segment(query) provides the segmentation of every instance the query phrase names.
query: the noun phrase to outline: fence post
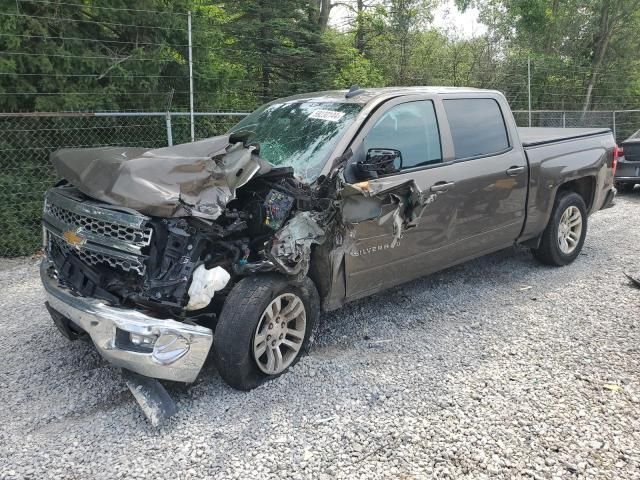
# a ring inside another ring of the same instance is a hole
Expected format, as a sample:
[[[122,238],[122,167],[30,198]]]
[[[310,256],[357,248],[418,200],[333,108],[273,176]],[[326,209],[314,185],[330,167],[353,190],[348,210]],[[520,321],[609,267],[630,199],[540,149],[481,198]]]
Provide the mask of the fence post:
[[[167,139],[167,143],[169,147],[173,146],[172,129],[171,115],[169,111],[168,110],[165,114],[166,125]]]
[[[528,66],[528,126],[531,127],[532,125],[532,112],[531,91],[531,66],[530,57],[528,57],[527,68]]]
[[[566,128],[566,113],[564,110],[562,113],[562,124],[563,128]]]
[[[614,139],[617,143],[616,126],[616,111],[614,111],[612,112],[613,122],[613,129],[612,127]]]
[[[188,11],[188,47],[189,69],[189,79],[190,101],[190,127],[191,141],[195,141],[194,128],[194,104],[193,81],[193,73],[192,50],[192,24],[191,11]]]
[[[167,136],[167,142],[168,146],[173,146],[172,129],[171,114],[172,100],[175,90],[172,88],[168,94],[166,106],[165,111],[165,116]]]

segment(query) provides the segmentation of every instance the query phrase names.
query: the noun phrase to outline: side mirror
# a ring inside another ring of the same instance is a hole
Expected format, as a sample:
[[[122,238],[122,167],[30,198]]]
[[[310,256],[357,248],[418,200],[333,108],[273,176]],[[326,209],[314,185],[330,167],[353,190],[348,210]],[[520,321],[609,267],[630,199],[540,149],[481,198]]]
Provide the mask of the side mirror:
[[[357,166],[358,176],[364,179],[375,178],[379,175],[395,173],[401,170],[402,166],[402,155],[399,150],[382,148],[373,148],[368,150],[364,161],[357,162]]]

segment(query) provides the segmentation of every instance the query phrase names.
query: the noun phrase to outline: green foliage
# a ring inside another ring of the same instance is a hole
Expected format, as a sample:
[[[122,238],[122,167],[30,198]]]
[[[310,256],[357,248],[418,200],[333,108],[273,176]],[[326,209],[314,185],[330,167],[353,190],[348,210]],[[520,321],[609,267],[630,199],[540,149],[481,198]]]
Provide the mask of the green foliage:
[[[353,34],[335,34],[329,31],[326,35],[327,41],[331,42],[335,60],[333,66],[335,71],[332,75],[331,88],[338,89],[347,89],[352,85],[358,85],[362,87],[381,87],[387,84],[386,79],[383,73],[367,55],[361,53],[354,47],[355,37]]]
[[[0,0],[4,14],[0,19],[0,111],[28,111],[164,110],[171,98],[173,110],[185,110],[189,104],[186,11],[193,11],[195,100],[198,110],[249,110],[276,97],[357,83],[371,86],[429,84],[471,85],[498,88],[521,98],[528,57],[532,60],[534,108],[603,108],[615,104],[616,108],[635,106],[639,46],[640,0],[564,0],[457,0],[460,9],[477,6],[488,33],[470,40],[431,27],[432,13],[439,0],[346,0],[347,29],[326,28],[319,14],[332,4],[323,0],[238,0],[234,2],[182,0],[143,0],[138,2],[79,0],[68,1]],[[612,70],[618,75],[612,83]]]
[[[561,2],[557,0],[483,0],[478,2],[482,20],[488,25],[494,41],[503,51],[532,59],[535,108],[582,109],[617,109],[637,107],[638,97],[629,94],[627,87],[636,78],[640,47],[640,38],[637,34],[640,23],[640,0],[569,0]]]
[[[196,111],[250,111],[266,101],[297,93],[359,85],[366,87],[393,85],[458,85],[503,90],[515,110],[528,107],[527,62],[531,62],[531,101],[534,109],[601,110],[637,108],[640,97],[640,0],[455,0],[459,8],[477,7],[487,33],[470,39],[432,25],[432,13],[442,0],[236,0],[232,3],[215,0],[100,0],[0,0],[0,112],[156,111],[186,111],[189,106],[189,90],[186,12],[192,11],[195,103]],[[0,255],[23,255],[39,248],[39,223],[42,193],[56,178],[47,160],[50,152],[61,146],[124,145],[163,146],[167,140],[163,118],[106,118],[0,117]],[[231,126],[236,118],[197,119],[197,137],[221,133]],[[190,134],[186,116],[172,124],[175,142],[188,141]],[[333,4],[340,4],[345,15],[327,26],[327,15]],[[618,128],[625,132],[636,124],[622,125]]]
[[[352,61],[344,66],[337,74],[333,82],[332,88],[341,89],[348,88],[352,85],[358,85],[362,87],[380,87],[385,85],[385,80],[383,74],[375,67],[371,61],[362,55],[357,53],[354,48],[354,56]]]
[[[307,0],[283,0],[276,2],[265,0],[240,0],[227,5],[226,9],[234,20],[224,25],[224,30],[231,40],[228,51],[232,57],[242,59],[246,69],[246,77],[253,94],[260,104],[277,97],[289,94],[317,89],[330,84],[330,78],[322,73],[331,68],[332,51],[322,35],[318,24],[310,19],[309,5]]]
[[[160,23],[154,14],[138,10],[134,16],[128,10],[130,3],[123,1],[111,1],[107,11],[92,2],[85,2],[81,8],[70,2],[14,2],[3,0],[3,11],[8,15],[0,17],[0,49],[9,52],[3,65],[3,74],[0,78],[0,93],[19,93],[0,96],[0,107],[4,110],[40,111],[103,110],[131,107],[130,92],[142,93],[136,98],[137,108],[152,108],[165,102],[164,93],[175,85],[167,78],[175,71],[183,52],[176,50],[175,43],[183,43],[184,17],[172,14],[173,9],[184,12],[185,2],[173,2],[169,5],[161,5],[163,13]],[[160,2],[136,2],[136,9],[152,9]],[[24,95],[28,92],[50,94],[46,95]]]

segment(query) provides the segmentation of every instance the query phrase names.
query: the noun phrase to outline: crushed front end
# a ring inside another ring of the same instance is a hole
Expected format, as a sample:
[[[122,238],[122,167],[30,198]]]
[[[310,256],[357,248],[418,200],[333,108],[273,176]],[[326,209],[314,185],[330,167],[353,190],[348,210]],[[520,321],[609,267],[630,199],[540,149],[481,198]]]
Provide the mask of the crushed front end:
[[[267,168],[245,181],[240,189],[228,189],[205,205],[201,202],[197,208],[215,215],[202,214],[179,198],[177,206],[164,216],[142,213],[137,209],[111,203],[87,194],[87,186],[81,183],[79,174],[75,181],[85,190],[64,181],[46,193],[43,216],[45,259],[42,264],[41,274],[51,315],[62,333],[70,339],[88,335],[104,358],[115,365],[149,377],[185,382],[194,382],[211,349],[214,325],[229,291],[242,276],[271,271],[292,277],[306,275],[309,266],[311,245],[324,242],[324,226],[331,220],[331,202],[315,188],[298,181],[290,168]],[[238,163],[236,173],[231,165],[225,165],[225,174],[238,178],[249,163]],[[205,167],[209,171],[222,166],[225,155],[210,157]],[[116,180],[135,178],[120,172]],[[110,186],[103,191],[111,193],[117,189]],[[174,161],[170,156],[158,161]]]
[[[48,191],[45,202],[43,220],[46,257],[41,266],[41,277],[46,293],[47,305],[58,328],[71,340],[87,334],[102,356],[115,365],[150,377],[183,382],[194,381],[206,359],[212,343],[212,332],[209,328],[171,316],[172,309],[180,303],[181,288],[176,284],[180,275],[185,275],[192,266],[182,256],[171,258],[172,252],[167,252],[167,262],[173,262],[173,269],[166,268],[163,289],[151,273],[159,267],[149,260],[154,253],[154,243],[164,229],[158,228],[150,218],[126,209],[119,209],[93,202],[72,187],[58,187]]]

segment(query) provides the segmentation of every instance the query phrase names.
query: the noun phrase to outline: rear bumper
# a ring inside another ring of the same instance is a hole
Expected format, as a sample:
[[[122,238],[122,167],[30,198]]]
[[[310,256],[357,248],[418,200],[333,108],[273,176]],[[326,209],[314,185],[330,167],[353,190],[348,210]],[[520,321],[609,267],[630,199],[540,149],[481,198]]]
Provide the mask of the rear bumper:
[[[88,334],[102,357],[114,365],[154,378],[183,382],[194,382],[204,363],[212,344],[213,335],[211,330],[201,326],[191,325],[168,319],[159,319],[135,310],[112,307],[97,299],[79,296],[59,283],[54,268],[49,261],[43,260],[40,270],[41,277],[49,307],[67,319],[75,326]],[[153,344],[142,346],[130,342],[130,333],[154,339]]]

